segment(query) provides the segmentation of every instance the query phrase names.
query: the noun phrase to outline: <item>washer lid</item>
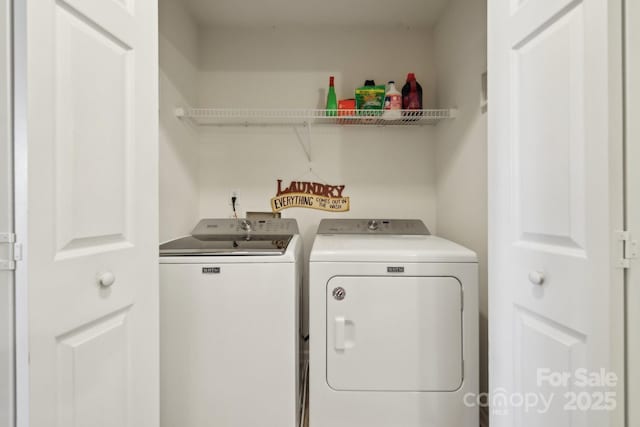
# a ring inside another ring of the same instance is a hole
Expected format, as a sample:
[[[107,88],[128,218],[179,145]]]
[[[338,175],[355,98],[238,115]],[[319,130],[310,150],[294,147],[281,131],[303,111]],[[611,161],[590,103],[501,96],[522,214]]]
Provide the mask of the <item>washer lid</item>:
[[[320,223],[317,234],[321,235],[334,234],[351,234],[374,235],[429,235],[430,232],[421,220],[391,219],[323,219]]]
[[[285,253],[294,235],[298,234],[297,222],[293,219],[273,219],[257,220],[235,219],[202,219],[192,231],[192,235],[171,241],[160,245],[160,257],[181,256],[257,255],[281,255]]]
[[[243,255],[284,255],[293,236],[273,236],[266,238],[264,236],[250,237],[250,240],[242,239],[235,240],[226,238],[224,239],[214,239],[204,240],[191,236],[178,239],[160,245],[160,257],[179,256],[209,256],[232,255],[238,256]]]

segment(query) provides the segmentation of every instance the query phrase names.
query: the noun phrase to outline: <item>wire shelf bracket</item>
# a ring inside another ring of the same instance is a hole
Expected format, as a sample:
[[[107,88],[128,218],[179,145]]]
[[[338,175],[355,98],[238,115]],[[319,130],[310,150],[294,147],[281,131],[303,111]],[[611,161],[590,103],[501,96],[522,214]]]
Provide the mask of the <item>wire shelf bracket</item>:
[[[298,138],[298,140],[307,158],[308,162],[312,162],[312,154],[311,147],[312,149],[311,128],[311,124],[308,122],[303,122],[302,127],[294,126],[294,130]]]

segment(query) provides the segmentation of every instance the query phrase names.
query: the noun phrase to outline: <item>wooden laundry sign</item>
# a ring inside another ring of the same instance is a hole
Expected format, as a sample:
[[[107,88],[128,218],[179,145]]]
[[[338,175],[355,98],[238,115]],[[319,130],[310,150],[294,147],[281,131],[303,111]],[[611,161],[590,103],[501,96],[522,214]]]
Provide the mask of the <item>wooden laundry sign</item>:
[[[277,195],[271,199],[272,212],[278,212],[290,208],[306,208],[334,212],[344,212],[349,211],[350,207],[349,197],[344,197],[343,192],[346,185],[331,185],[314,182],[292,181],[288,187],[283,188],[281,178],[277,182]]]

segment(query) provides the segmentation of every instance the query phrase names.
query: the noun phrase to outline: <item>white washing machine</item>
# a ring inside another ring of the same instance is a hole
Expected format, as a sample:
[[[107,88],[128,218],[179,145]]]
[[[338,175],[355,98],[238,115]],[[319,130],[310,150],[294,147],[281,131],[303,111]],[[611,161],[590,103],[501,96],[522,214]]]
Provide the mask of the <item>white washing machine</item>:
[[[353,220],[339,219],[321,221],[310,256],[310,413],[310,427],[477,427],[479,423],[478,407],[465,405],[465,395],[478,392],[478,321],[477,258],[475,253],[453,242],[431,235],[420,220]],[[473,396],[467,396],[467,402],[474,402]]]
[[[244,220],[223,219],[205,219],[200,222],[190,236],[168,242],[160,246],[161,427],[227,427],[250,426],[273,427],[297,427],[299,419],[299,376],[300,332],[299,305],[302,270],[302,244],[295,219]]]

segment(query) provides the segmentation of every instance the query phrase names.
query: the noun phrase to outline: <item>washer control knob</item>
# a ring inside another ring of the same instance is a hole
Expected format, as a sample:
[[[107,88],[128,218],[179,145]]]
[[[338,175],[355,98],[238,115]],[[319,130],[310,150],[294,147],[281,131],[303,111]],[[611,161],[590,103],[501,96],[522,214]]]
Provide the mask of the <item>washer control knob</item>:
[[[368,229],[374,231],[378,229],[379,225],[377,221],[375,220],[370,220],[368,223]]]
[[[242,230],[249,232],[252,230],[252,226],[250,221],[245,219],[240,222],[240,226]]]
[[[346,292],[344,288],[340,287],[336,287],[335,289],[334,287],[332,294],[335,299],[339,301],[341,301],[345,298],[346,294]]]

